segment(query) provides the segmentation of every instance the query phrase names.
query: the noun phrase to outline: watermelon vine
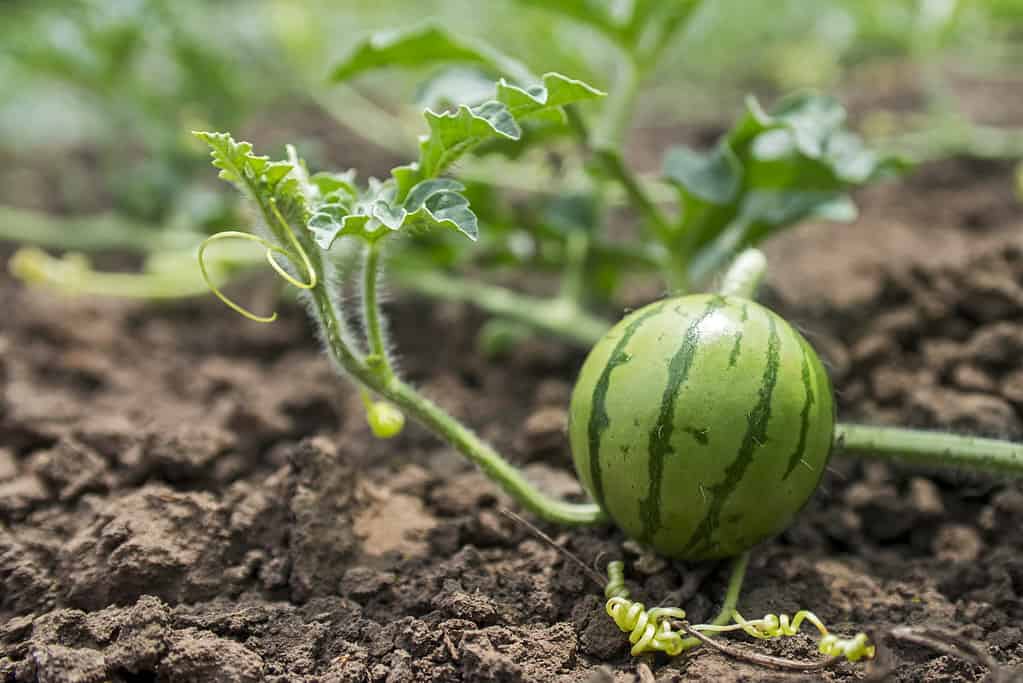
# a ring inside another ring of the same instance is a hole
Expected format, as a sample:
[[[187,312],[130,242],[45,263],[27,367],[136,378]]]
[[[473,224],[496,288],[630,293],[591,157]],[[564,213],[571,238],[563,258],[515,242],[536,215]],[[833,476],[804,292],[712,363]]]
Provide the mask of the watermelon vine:
[[[567,525],[593,525],[614,521],[627,535],[666,555],[691,559],[738,556],[723,612],[711,624],[694,627],[708,635],[735,627],[757,637],[789,636],[805,619],[819,628],[821,652],[854,660],[873,653],[864,635],[845,640],[831,635],[811,613],[801,611],[790,621],[770,616],[747,622],[735,608],[751,546],[783,530],[814,491],[833,449],[937,466],[948,465],[1023,474],[1023,450],[1011,443],[908,430],[835,424],[833,391],[822,363],[806,340],[786,321],[751,299],[767,265],[759,251],[742,252],[724,276],[722,293],[669,298],[636,311],[612,328],[589,354],[574,390],[570,414],[570,439],[577,472],[595,503],[558,501],[539,490],[489,444],[401,379],[393,364],[377,295],[386,240],[408,230],[449,229],[473,238],[476,224],[455,183],[422,177],[427,165],[398,168],[390,180],[357,188],[349,177],[307,173],[300,159],[273,163],[225,134],[202,134],[223,177],[238,186],[257,206],[257,234],[240,233],[264,247],[272,268],[299,290],[338,369],[359,386],[373,432],[384,438],[399,432],[406,414],[458,449],[527,510],[547,521]],[[672,629],[671,620],[685,616],[682,609],[647,610],[621,591],[620,565],[612,565],[608,612],[642,652],[650,648],[676,653],[701,643]],[[332,246],[343,236],[363,244],[361,307],[363,340],[349,327]],[[246,311],[222,298],[252,320],[272,320]],[[437,147],[424,140],[423,154],[434,154]],[[210,238],[239,237],[236,230]]]
[[[569,121],[565,108],[602,96],[594,87],[558,74],[546,74],[539,83],[522,87],[500,80],[493,100],[439,114],[428,111],[429,132],[422,137],[418,161],[393,169],[389,178],[360,183],[353,172],[311,174],[292,148],[286,161],[271,161],[225,133],[202,133],[222,178],[234,184],[256,207],[254,232],[230,231],[208,239],[242,238],[259,243],[271,268],[299,292],[337,369],[358,386],[373,433],[386,438],[399,433],[407,415],[461,452],[523,507],[546,521],[571,526],[615,523],[630,537],[661,554],[689,560],[736,557],[723,609],[710,624],[688,626],[683,608],[646,608],[628,598],[621,564],[610,564],[607,612],[634,643],[633,653],[657,650],[675,654],[700,645],[712,634],[739,629],[758,639],[792,635],[804,621],[818,627],[821,653],[854,661],[874,654],[863,633],[847,639],[832,635],[810,611],[746,621],[736,607],[751,548],[786,528],[817,487],[832,451],[1023,475],[1023,449],[1016,444],[909,430],[836,424],[833,391],[824,366],[808,342],[784,319],[753,300],[767,263],[759,251],[743,248],[747,236],[833,203],[834,195],[775,198],[763,193],[741,194],[742,176],[718,183],[753,136],[780,131],[793,144],[813,147],[820,142],[801,125],[752,116],[730,134],[712,159],[678,158],[675,164],[688,216],[681,232],[671,234],[696,266],[714,273],[721,258],[731,262],[716,293],[667,298],[635,311],[601,336],[583,365],[571,399],[569,436],[577,475],[595,502],[570,502],[549,497],[474,432],[400,378],[377,295],[388,247],[403,236],[443,231],[475,241],[480,228],[462,184],[444,175],[460,157],[488,141],[517,141],[527,121]],[[334,247],[353,241],[362,251],[359,309],[350,312],[341,285],[355,266]],[[227,304],[253,321],[274,319],[249,312],[226,297],[203,266],[212,290]],[[545,314],[574,316],[579,311],[561,301]],[[708,230],[725,212],[730,231]],[[715,205],[717,195],[743,199],[737,204]],[[817,173],[835,172],[818,160]],[[358,330],[350,323],[353,314],[361,318]]]

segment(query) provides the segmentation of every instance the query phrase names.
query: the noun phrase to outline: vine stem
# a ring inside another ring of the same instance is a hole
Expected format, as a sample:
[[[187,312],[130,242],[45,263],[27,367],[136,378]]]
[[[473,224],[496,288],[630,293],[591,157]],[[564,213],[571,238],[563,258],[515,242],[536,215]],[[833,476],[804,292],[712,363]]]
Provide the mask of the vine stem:
[[[547,521],[570,526],[586,526],[606,522],[607,518],[597,505],[592,503],[572,503],[551,498],[542,492],[522,475],[518,468],[510,463],[472,431],[450,416],[438,406],[421,395],[409,385],[395,378],[378,389],[378,393],[391,400],[415,419],[432,430],[462,453],[515,500],[530,512]]]
[[[558,298],[565,301],[580,305],[584,298],[585,288],[585,267],[590,241],[589,236],[580,230],[574,230],[566,236],[565,246],[566,262],[563,270]]]
[[[386,381],[394,374],[388,357],[382,320],[379,307],[377,294],[381,261],[381,249],[379,241],[374,241],[367,244],[363,274],[363,312],[370,353],[367,359],[375,369]]]
[[[950,468],[960,468],[997,474],[1023,476],[1023,445],[994,439],[956,435],[947,433],[891,427],[879,427],[839,423],[835,429],[835,447],[838,452],[848,455],[907,463],[931,467]]]
[[[561,501],[548,496],[531,483],[510,463],[472,431],[393,374],[386,378],[351,350],[345,341],[338,309],[322,279],[311,291],[313,308],[323,333],[323,337],[332,359],[344,370],[365,386],[397,405],[400,409],[455,448],[475,464],[510,496],[530,512],[547,521],[572,526],[593,525],[605,522],[607,518],[596,504]]]
[[[733,559],[729,581],[722,607],[710,624],[716,626],[723,626],[730,623],[735,613],[750,559],[750,552],[746,551]],[[681,641],[684,649],[690,649],[701,645],[702,641],[694,636]]]
[[[85,255],[75,252],[56,258],[34,247],[22,247],[13,254],[8,264],[10,273],[27,284],[46,287],[71,296],[94,296],[126,299],[165,300],[188,298],[208,294],[211,284],[218,288],[227,283],[231,276],[265,261],[236,250],[228,253],[209,266],[208,279],[196,274],[194,250],[175,251],[162,257],[155,268],[152,263],[146,270],[134,273],[98,271],[94,269]]]
[[[167,227],[157,227],[124,219],[112,213],[78,217],[56,216],[40,211],[0,206],[0,240],[43,247],[73,251],[94,252],[116,249],[147,254],[189,248],[198,243],[205,235],[195,232]]]
[[[598,149],[620,149],[623,145],[631,122],[632,114],[644,74],[632,54],[624,53],[618,61],[617,71],[599,127],[595,135],[594,145]]]
[[[594,151],[594,157],[604,172],[619,182],[630,202],[650,226],[655,235],[662,243],[667,244],[672,240],[673,233],[670,222],[637,178],[625,164],[620,154],[616,150],[608,148],[599,148]]]
[[[910,463],[910,464],[944,468],[955,467],[991,473],[1023,476],[1023,445],[1001,440],[903,428],[870,426],[840,423],[835,426],[834,442],[837,452],[852,456]],[[725,272],[719,290],[721,294],[754,298],[758,286],[766,272],[767,260],[759,250],[750,248],[739,254]]]

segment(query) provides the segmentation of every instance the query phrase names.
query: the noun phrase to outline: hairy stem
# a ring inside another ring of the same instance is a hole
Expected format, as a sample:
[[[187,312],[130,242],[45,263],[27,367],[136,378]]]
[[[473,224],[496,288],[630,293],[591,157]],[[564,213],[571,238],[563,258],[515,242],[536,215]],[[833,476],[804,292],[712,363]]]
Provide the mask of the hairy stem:
[[[734,259],[725,272],[719,290],[720,294],[727,296],[734,296],[754,300],[758,288],[765,275],[767,264],[766,258],[760,250],[753,248],[748,248],[742,252]]]
[[[746,551],[733,559],[730,577],[722,607],[710,624],[716,626],[723,626],[730,623],[735,613],[750,559],[750,552]],[[701,645],[701,641],[693,636],[682,641],[685,650]]]
[[[549,497],[528,481],[517,469],[477,435],[394,375],[385,378],[363,359],[354,353],[345,341],[337,309],[322,280],[311,292],[314,312],[323,332],[324,341],[333,360],[356,380],[376,393],[397,405],[400,409],[455,448],[478,466],[510,496],[530,512],[545,520],[566,525],[594,525],[606,521],[606,517],[596,504],[588,503],[570,503]]]
[[[894,461],[939,468],[958,468],[1014,476],[1023,476],[1023,445],[1000,440],[902,428],[880,427],[846,424],[837,424],[835,430],[835,447],[838,452],[854,456]]]
[[[596,525],[608,520],[596,504],[588,503],[571,503],[551,498],[539,490],[523,476],[519,470],[473,432],[446,413],[435,404],[419,394],[410,386],[395,378],[378,390],[380,394],[392,401],[408,414],[452,445],[475,464],[510,496],[530,512],[547,521],[570,526]]]
[[[522,322],[532,327],[579,344],[588,348],[597,342],[611,327],[612,323],[583,310],[572,302],[561,299],[543,299],[522,294],[501,287],[475,282],[467,283],[455,278],[434,272],[415,272],[402,277],[401,282],[404,286],[433,298],[470,303],[492,314]]]
[[[370,242],[366,248],[365,261],[363,271],[363,286],[362,293],[364,321],[370,354],[367,360],[384,379],[389,379],[393,373],[387,353],[384,331],[378,302],[377,291],[380,272],[381,248],[379,242]]]

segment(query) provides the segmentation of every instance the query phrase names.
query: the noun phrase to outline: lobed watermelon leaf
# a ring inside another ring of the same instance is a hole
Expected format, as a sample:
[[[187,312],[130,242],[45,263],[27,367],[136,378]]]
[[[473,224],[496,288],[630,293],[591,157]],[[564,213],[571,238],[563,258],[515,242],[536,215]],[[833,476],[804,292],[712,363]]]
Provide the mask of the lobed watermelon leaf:
[[[702,0],[634,0],[630,2],[612,3],[593,0],[517,0],[519,4],[553,12],[575,22],[589,27],[633,53],[647,55],[658,50],[679,30],[702,4]]]
[[[479,69],[462,66],[455,66],[440,70],[437,74],[423,82],[417,89],[416,102],[425,109],[438,110],[452,109],[462,104],[477,105],[491,98],[494,92],[494,79]]]
[[[334,66],[330,79],[336,81],[344,81],[371,70],[382,68],[414,68],[442,64],[469,64],[481,67],[498,75],[520,82],[531,82],[536,80],[525,65],[485,43],[456,36],[442,26],[431,24],[424,24],[408,29],[376,33],[363,40],[340,62]]]
[[[194,135],[209,145],[214,166],[220,170],[219,177],[234,185],[247,198],[259,206],[264,218],[269,215],[269,207],[272,202],[290,224],[304,224],[308,214],[307,199],[297,174],[293,173],[294,163],[283,161],[272,161],[266,156],[256,155],[251,144],[244,141],[237,141],[228,133],[194,131]],[[273,221],[267,220],[267,229],[274,230]]]
[[[270,205],[274,204],[292,227],[303,226],[321,249],[329,249],[339,236],[354,236],[369,241],[375,241],[385,235],[400,231],[416,234],[437,229],[454,230],[475,241],[478,235],[477,220],[463,194],[464,186],[451,178],[435,178],[412,183],[401,200],[397,197],[399,186],[397,178],[412,181],[412,177],[395,168],[395,176],[383,182],[371,177],[365,189],[358,188],[354,171],[308,175],[304,163],[289,145],[289,161],[271,161],[268,157],[255,154],[250,143],[235,141],[229,133],[196,132],[196,136],[209,144],[214,166],[220,169],[220,177],[236,186],[243,194],[259,206],[265,218],[269,215]],[[275,232],[277,225],[267,218],[268,229]]]
[[[557,13],[575,22],[591,27],[612,40],[622,42],[625,36],[623,17],[613,13],[614,3],[610,3],[599,0],[516,0],[520,4]]]
[[[804,92],[781,100],[768,114],[753,97],[748,99],[745,112],[710,152],[698,152],[686,147],[674,147],[665,155],[664,176],[678,191],[682,213],[676,228],[678,246],[692,258],[697,280],[711,273],[742,248],[754,245],[781,230],[812,216],[836,220],[853,220],[856,214],[848,195],[850,189],[905,170],[906,164],[899,159],[881,156],[866,147],[860,138],[845,128],[846,112],[834,98]]]
[[[440,113],[427,110],[425,114],[430,131],[420,142],[420,156],[417,163],[401,169],[413,171],[417,180],[433,178],[441,174],[463,155],[483,143],[493,139],[517,141],[522,137],[522,122],[531,120],[562,123],[564,115],[563,106],[603,97],[604,93],[586,83],[555,73],[547,73],[542,78],[542,84],[522,88],[502,79],[497,83],[496,98],[475,106],[461,105],[456,110]]]
[[[453,179],[441,178],[426,180],[414,185],[403,202],[396,200],[397,184],[393,178],[383,182],[370,178],[368,190],[357,198],[332,194],[310,218],[308,226],[319,246],[328,250],[339,237],[356,236],[368,241],[374,241],[398,231],[416,234],[438,230],[453,230],[475,241],[478,236],[477,218],[470,208],[468,200],[461,194],[466,188]]]
[[[338,237],[356,235],[373,241],[390,232],[403,231],[414,234],[437,230],[453,230],[472,240],[478,239],[478,221],[463,193],[465,187],[453,179],[439,177],[467,152],[490,140],[519,141],[522,136],[522,122],[537,120],[563,122],[565,105],[602,97],[603,93],[583,82],[555,73],[543,75],[541,84],[521,88],[502,79],[497,83],[495,97],[475,106],[461,104],[454,110],[439,113],[429,110],[424,113],[430,131],[420,140],[420,154],[417,162],[392,169],[391,178],[382,182],[371,179],[368,190],[361,193],[354,189],[349,178],[338,179],[339,188],[326,194],[326,199],[313,215],[308,226],[319,246],[328,250]]]
[[[430,132],[420,163],[426,177],[431,177],[468,151],[488,142],[484,152],[500,152],[512,156],[521,151],[523,136],[529,142],[546,140],[566,132],[562,106],[603,96],[602,92],[582,82],[556,74],[546,74],[539,79],[521,62],[484,43],[456,36],[442,26],[428,24],[409,29],[375,34],[358,45],[349,56],[336,65],[332,76],[334,80],[345,80],[373,69],[389,67],[413,68],[428,65],[456,65],[439,72],[421,86],[418,99],[424,104]],[[493,87],[493,76],[499,79],[496,98]],[[495,102],[509,107],[511,116],[500,107]],[[448,138],[455,138],[460,144],[448,143]],[[436,173],[431,163],[440,162]],[[526,130],[519,124],[527,120]]]

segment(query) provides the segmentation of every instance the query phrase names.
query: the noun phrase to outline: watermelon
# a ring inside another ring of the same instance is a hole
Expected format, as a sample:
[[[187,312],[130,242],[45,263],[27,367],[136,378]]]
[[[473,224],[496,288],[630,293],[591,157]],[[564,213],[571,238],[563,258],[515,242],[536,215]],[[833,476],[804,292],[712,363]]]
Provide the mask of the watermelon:
[[[625,317],[591,350],[580,372],[571,397],[569,432],[574,463],[581,481],[598,505],[630,536],[664,556],[696,561],[733,556],[784,530],[817,488],[832,451],[835,416],[833,391],[825,367],[803,336],[781,317],[756,302],[737,297],[714,295],[691,295],[655,302]]]

